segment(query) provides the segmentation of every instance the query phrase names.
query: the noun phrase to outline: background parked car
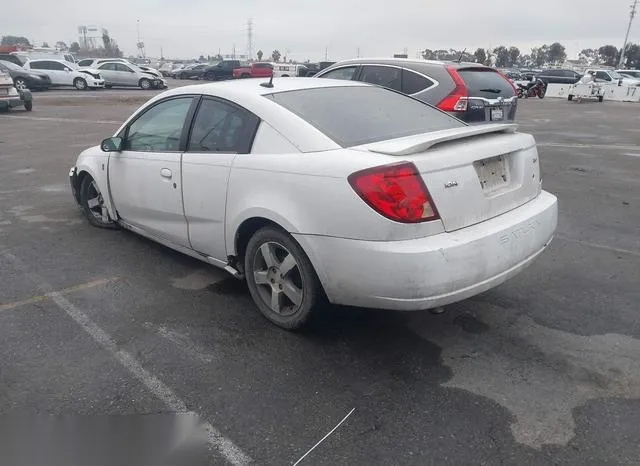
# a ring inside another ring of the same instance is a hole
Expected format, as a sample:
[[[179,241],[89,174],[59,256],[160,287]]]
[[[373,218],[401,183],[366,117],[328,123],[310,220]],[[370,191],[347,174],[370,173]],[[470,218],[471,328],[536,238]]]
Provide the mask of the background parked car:
[[[23,65],[23,61],[16,55],[9,53],[0,53],[0,60],[10,62],[22,67]]]
[[[24,90],[20,91],[15,88],[12,79],[10,75],[0,71],[0,111],[9,111],[10,109],[23,106],[28,111],[32,110],[33,103],[31,94],[29,90]]]
[[[105,86],[109,88],[114,86],[129,87],[139,87],[145,90],[156,88],[163,88],[167,87],[164,79],[157,76],[152,72],[146,71],[130,63],[114,62],[106,62],[97,66],[100,73],[104,77]]]
[[[340,62],[329,67],[314,76],[316,78],[327,78],[362,81],[383,86],[407,94],[432,105],[469,123],[478,123],[515,120],[517,105],[516,91],[512,83],[495,69],[475,63],[464,63],[432,61],[413,59],[358,59]]]
[[[631,86],[640,86],[640,79],[633,78],[628,76],[625,76],[617,72],[612,70],[600,69],[589,69],[585,71],[587,74],[591,74],[596,82],[607,84],[613,84]]]
[[[201,79],[206,71],[210,65],[208,64],[193,64],[191,65],[187,65],[186,67],[178,69],[173,72],[174,77],[178,79]]]
[[[29,89],[32,90],[48,90],[51,86],[51,80],[46,73],[29,70],[24,69],[22,66],[19,66],[12,62],[0,60],[0,72],[3,72],[9,75],[13,80],[14,86],[20,91]]]
[[[640,70],[614,70],[618,73],[624,77],[626,77],[640,80]]]
[[[270,63],[260,62],[258,63],[253,63],[249,66],[245,67],[237,68],[233,70],[233,77],[237,79],[240,78],[270,77],[273,75],[273,65]]]
[[[582,75],[572,70],[566,69],[547,69],[536,75],[536,77],[540,79],[547,84],[575,84],[581,79]]]
[[[203,78],[211,81],[231,79],[233,78],[233,71],[238,68],[249,66],[248,63],[237,60],[223,60],[212,66],[208,66],[204,71]]]
[[[37,70],[47,74],[51,80],[52,86],[72,86],[79,90],[84,90],[88,88],[103,88],[105,83],[97,70],[91,69],[75,69],[75,64],[59,60],[55,60],[51,59],[47,60],[29,60],[23,67],[28,70]]]

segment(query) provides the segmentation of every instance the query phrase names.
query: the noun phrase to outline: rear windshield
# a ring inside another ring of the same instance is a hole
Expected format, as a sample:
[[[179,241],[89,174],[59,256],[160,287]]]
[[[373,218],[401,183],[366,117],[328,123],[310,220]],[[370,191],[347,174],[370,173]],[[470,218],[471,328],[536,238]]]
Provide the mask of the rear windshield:
[[[467,86],[470,97],[481,97],[489,99],[495,99],[499,97],[511,98],[515,95],[514,90],[510,83],[494,70],[485,68],[470,68],[468,69],[461,69],[457,70]]]
[[[271,94],[266,96],[308,122],[343,147],[348,147],[441,130],[466,126],[463,122],[422,102],[393,91],[378,87],[360,86],[346,86],[305,89]]]

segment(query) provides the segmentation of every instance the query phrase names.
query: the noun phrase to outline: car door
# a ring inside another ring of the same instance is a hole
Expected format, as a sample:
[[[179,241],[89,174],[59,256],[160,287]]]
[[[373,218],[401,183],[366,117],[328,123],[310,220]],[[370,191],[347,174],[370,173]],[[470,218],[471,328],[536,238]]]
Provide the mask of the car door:
[[[28,62],[29,68],[35,70],[40,70],[46,73],[51,79],[52,85],[59,86],[64,85],[64,80],[61,75],[59,70],[54,69],[52,65],[54,62],[47,60],[40,60],[36,61],[32,61]]]
[[[186,220],[187,218],[190,243],[193,249],[225,263],[227,256],[225,241],[225,221],[227,185],[232,164],[237,154],[246,154],[250,152],[259,121],[256,116],[244,109],[230,102],[209,97],[203,97],[198,107],[190,133],[187,149],[182,158],[183,199]]]
[[[148,232],[182,246],[188,246],[188,235],[182,200],[182,189],[181,158],[186,140],[186,122],[192,112],[194,96],[177,96],[160,101],[144,111],[129,124],[122,133],[122,151],[110,153],[108,168],[109,186],[112,199],[119,216],[128,224],[141,228]]]
[[[117,74],[123,85],[128,86],[138,86],[139,77],[137,72],[135,72],[132,68],[125,64],[117,63],[116,66],[116,70]]]
[[[104,63],[98,66],[99,71],[100,69],[100,74],[105,81],[105,84],[110,85],[118,85],[118,75],[116,69],[116,63]]]

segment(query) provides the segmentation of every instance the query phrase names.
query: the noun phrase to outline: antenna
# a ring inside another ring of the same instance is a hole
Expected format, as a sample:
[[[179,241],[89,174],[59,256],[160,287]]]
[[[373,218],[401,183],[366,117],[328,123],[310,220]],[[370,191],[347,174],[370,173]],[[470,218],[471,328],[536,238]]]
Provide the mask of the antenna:
[[[253,56],[252,51],[253,27],[253,21],[250,17],[247,22],[247,59],[251,61]]]
[[[263,87],[268,88],[272,88],[274,87],[273,83],[273,79],[274,75],[272,72],[270,79],[268,83],[261,83],[260,86]]]
[[[633,20],[637,12],[638,0],[634,0],[633,4],[631,5],[630,18],[628,26],[626,33],[624,43],[621,52],[620,60],[618,64],[618,68],[622,68],[623,66],[629,35]]]

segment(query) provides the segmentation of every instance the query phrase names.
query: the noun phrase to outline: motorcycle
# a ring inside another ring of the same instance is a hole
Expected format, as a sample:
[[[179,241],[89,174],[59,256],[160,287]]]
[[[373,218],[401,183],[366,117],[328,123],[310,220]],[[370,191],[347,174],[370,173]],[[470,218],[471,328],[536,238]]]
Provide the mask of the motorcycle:
[[[537,97],[541,99],[545,97],[547,89],[547,84],[543,81],[541,79],[537,78],[533,84],[525,85],[518,83],[517,94],[519,98]]]

